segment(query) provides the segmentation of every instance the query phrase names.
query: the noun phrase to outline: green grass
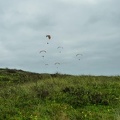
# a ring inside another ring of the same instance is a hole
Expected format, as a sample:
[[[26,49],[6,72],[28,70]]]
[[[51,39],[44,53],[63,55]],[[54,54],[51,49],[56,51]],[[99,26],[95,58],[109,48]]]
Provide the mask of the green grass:
[[[120,76],[86,76],[84,75],[80,76],[62,75],[57,73],[55,74],[40,74],[23,71],[22,70],[0,69],[0,120],[119,120],[120,118]]]

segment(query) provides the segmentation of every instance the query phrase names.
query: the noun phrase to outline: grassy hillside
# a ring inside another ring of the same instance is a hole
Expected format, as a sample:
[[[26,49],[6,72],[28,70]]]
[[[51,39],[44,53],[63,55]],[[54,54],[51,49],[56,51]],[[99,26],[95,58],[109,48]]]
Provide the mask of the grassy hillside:
[[[55,74],[40,74],[28,72],[20,70],[10,69],[0,69],[0,120],[120,120],[120,76],[76,76]]]

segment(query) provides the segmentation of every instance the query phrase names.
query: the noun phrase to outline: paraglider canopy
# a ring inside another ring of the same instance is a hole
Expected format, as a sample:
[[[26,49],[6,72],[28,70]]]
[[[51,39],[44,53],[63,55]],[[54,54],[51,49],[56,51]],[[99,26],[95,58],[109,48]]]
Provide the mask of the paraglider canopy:
[[[53,64],[57,65],[61,65],[60,64],[59,62],[57,62]]]
[[[41,50],[40,53],[44,52],[45,53],[47,52],[45,50]]]
[[[76,54],[76,56],[82,55],[81,56],[83,55],[81,54]]]
[[[45,36],[49,38],[47,39],[51,39],[51,35],[47,35]]]
[[[60,46],[56,49],[62,48],[60,49],[62,49],[64,48]]]

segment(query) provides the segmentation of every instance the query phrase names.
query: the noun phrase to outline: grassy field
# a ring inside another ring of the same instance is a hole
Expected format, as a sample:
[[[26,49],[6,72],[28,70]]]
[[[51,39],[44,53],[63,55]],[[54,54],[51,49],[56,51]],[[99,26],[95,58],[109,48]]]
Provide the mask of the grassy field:
[[[40,74],[28,72],[20,70],[10,69],[0,69],[0,120],[120,120],[120,76],[90,76],[80,75],[82,76],[62,75],[57,73],[55,74]]]

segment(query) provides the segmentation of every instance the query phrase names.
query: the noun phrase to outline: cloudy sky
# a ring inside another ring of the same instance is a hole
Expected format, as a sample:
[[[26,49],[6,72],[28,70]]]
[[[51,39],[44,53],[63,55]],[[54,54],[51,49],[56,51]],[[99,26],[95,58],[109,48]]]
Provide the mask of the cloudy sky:
[[[56,73],[56,72],[68,74],[79,75],[83,74],[88,75],[120,75],[120,7],[120,0],[4,0],[0,0],[0,68],[9,68],[20,69],[33,72],[44,73]],[[47,33],[48,34],[52,35],[50,40],[46,37]],[[58,49],[59,46],[64,48]],[[44,50],[47,52],[40,52]],[[55,64],[56,62],[61,64]]]

